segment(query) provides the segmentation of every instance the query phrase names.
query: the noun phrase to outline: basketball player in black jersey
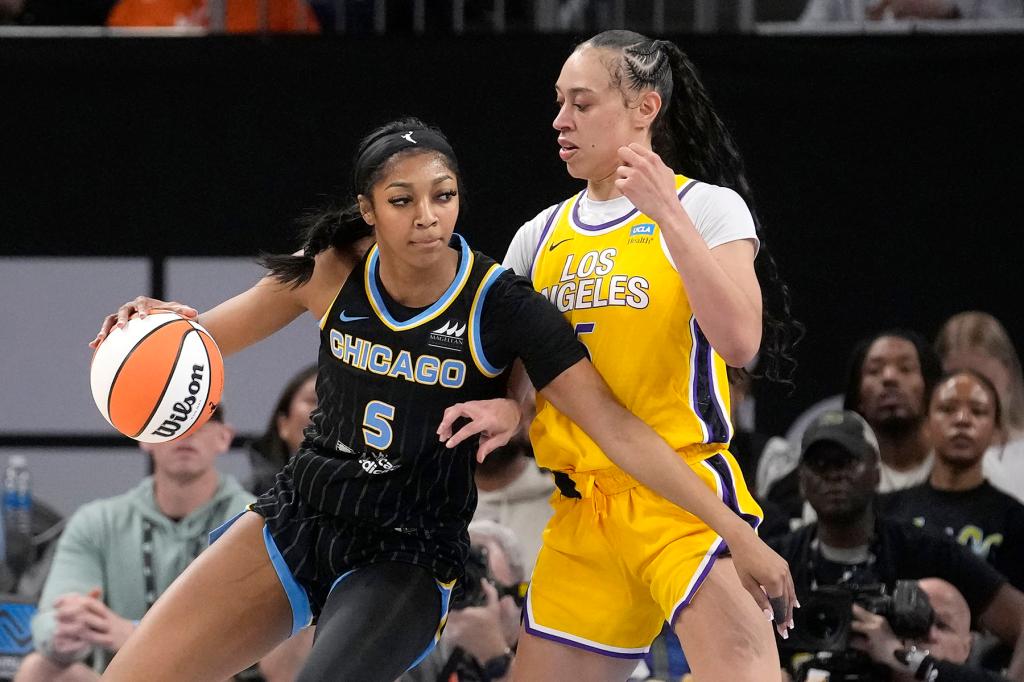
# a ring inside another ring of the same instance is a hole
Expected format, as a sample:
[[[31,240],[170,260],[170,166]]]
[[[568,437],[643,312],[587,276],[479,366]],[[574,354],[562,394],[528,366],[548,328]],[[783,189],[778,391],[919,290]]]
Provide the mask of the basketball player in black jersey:
[[[242,513],[164,594],[108,667],[104,680],[205,681],[231,677],[301,628],[317,622],[316,640],[300,680],[393,680],[432,648],[444,624],[452,585],[460,575],[468,550],[467,526],[477,502],[473,479],[474,446],[468,441],[449,449],[436,435],[446,407],[470,400],[496,400],[503,410],[518,411],[517,403],[505,399],[507,367],[519,358],[536,388],[576,422],[619,464],[665,496],[713,524],[734,513],[703,485],[656,434],[615,401],[562,316],[527,283],[470,248],[454,231],[459,205],[459,176],[455,156],[443,134],[412,118],[385,125],[362,140],[354,165],[355,206],[312,222],[301,254],[266,258],[270,275],[250,289],[199,317],[227,356],[273,333],[308,310],[321,322],[317,407],[300,451],[247,513]],[[787,565],[750,531],[731,546],[760,584],[789,601],[794,593]],[[195,309],[140,296],[106,319],[94,347],[112,327],[160,306],[195,318]],[[484,435],[483,450],[508,437]]]

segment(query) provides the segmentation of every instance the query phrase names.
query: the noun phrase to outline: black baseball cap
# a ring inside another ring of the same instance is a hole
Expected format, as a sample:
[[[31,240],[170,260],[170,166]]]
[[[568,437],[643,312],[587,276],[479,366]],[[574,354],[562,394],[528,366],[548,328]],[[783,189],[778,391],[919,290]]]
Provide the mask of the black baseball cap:
[[[801,445],[801,460],[813,445],[823,442],[829,442],[837,444],[856,457],[879,459],[879,447],[876,437],[868,423],[858,413],[848,410],[829,410],[816,417],[803,434]]]

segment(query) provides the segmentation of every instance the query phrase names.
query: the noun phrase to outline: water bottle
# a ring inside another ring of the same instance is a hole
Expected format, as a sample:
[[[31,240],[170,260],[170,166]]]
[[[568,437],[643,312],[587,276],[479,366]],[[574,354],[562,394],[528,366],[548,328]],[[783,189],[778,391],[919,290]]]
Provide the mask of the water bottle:
[[[3,517],[8,543],[13,535],[18,535],[25,539],[31,536],[31,510],[32,506],[31,475],[27,465],[27,458],[23,455],[16,454],[9,456],[4,478]]]

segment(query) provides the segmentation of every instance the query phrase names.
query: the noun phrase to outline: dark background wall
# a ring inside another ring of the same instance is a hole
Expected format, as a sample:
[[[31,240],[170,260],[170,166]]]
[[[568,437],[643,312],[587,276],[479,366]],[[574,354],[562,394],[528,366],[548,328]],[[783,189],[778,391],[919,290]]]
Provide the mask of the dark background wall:
[[[542,209],[577,189],[555,154],[553,81],[574,40],[560,36],[476,37],[457,39],[292,38],[0,40],[0,255],[247,255],[295,248],[293,217],[344,191],[353,145],[370,127],[400,114],[415,114],[446,129],[460,155],[470,204],[459,225],[475,247],[500,258],[516,227]],[[807,325],[794,394],[763,390],[758,410],[766,428],[777,431],[814,399],[840,390],[847,352],[859,337],[890,325],[910,326],[932,336],[944,317],[967,308],[987,309],[1002,320],[1019,343],[1024,331],[1018,308],[1020,281],[1017,206],[1024,179],[1018,103],[1024,93],[1024,43],[1018,35],[829,38],[677,37],[702,71],[722,116],[731,124],[746,157],[768,239],[793,290],[796,315]]]

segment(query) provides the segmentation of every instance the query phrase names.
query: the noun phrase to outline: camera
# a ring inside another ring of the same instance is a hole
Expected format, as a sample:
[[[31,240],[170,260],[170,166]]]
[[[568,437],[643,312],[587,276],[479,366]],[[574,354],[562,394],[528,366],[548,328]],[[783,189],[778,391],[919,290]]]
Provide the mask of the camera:
[[[481,580],[485,579],[495,587],[499,601],[503,596],[511,596],[518,606],[522,606],[526,593],[528,583],[524,582],[513,585],[505,585],[498,582],[490,572],[487,547],[472,545],[464,567],[464,576],[457,584],[450,607],[453,611],[469,607],[481,606],[486,604],[486,595],[481,584]]]
[[[887,675],[880,677],[876,667],[866,655],[849,647],[853,603],[884,617],[896,635],[905,639],[922,639],[926,637],[934,620],[934,613],[926,595],[918,586],[916,581],[900,580],[890,592],[885,585],[846,585],[822,587],[814,590],[794,614],[795,628],[784,646],[789,651],[806,652],[797,672],[797,681],[805,680],[810,670],[832,673],[829,679],[856,682],[888,679]]]
[[[450,607],[453,611],[469,607],[480,606],[486,603],[486,597],[481,584],[481,579],[493,580],[490,574],[488,553],[486,548],[474,545],[470,547],[469,553],[464,566],[464,577],[457,583]]]

